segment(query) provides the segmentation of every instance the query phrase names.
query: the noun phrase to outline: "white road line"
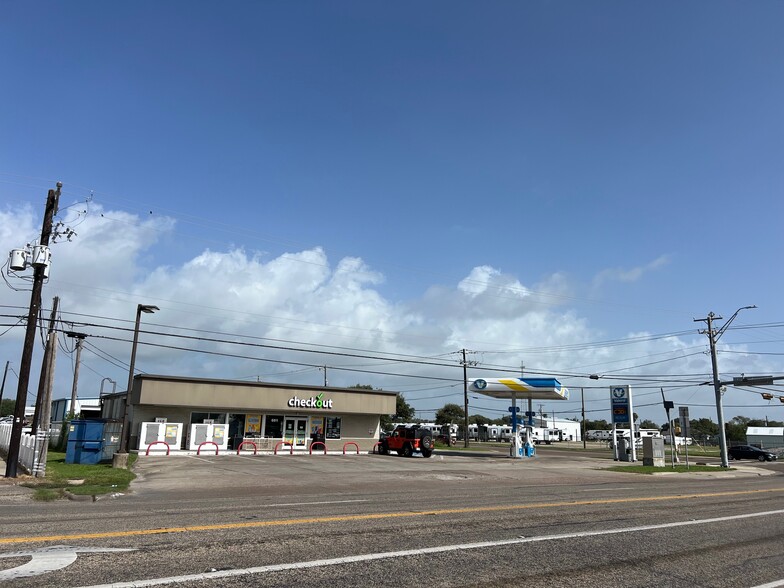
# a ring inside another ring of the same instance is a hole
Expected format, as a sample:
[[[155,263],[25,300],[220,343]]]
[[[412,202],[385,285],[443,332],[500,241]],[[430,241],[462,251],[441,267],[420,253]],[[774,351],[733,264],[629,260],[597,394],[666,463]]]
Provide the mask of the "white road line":
[[[209,460],[196,456],[186,456],[189,458],[196,460],[202,461],[208,463],[213,463],[213,461]]]
[[[784,509],[779,510],[661,524],[551,535],[452,545],[392,552],[386,552],[310,561],[271,565],[251,568],[228,570],[145,580],[98,585],[80,588],[135,588],[185,582],[210,580],[248,575],[366,562],[367,561],[433,554],[472,549],[480,549],[556,540],[580,538],[682,527],[732,521],[765,516],[784,514]],[[784,585],[780,583],[763,585],[771,588]]]
[[[40,575],[67,567],[77,560],[78,553],[93,553],[130,551],[134,549],[74,547],[62,545],[63,546],[52,546],[29,551],[0,554],[0,558],[14,558],[31,557],[30,561],[20,566],[0,571],[0,581],[6,581]]]
[[[784,580],[779,580],[769,583],[768,583],[754,587],[752,588],[775,588],[784,586]]]

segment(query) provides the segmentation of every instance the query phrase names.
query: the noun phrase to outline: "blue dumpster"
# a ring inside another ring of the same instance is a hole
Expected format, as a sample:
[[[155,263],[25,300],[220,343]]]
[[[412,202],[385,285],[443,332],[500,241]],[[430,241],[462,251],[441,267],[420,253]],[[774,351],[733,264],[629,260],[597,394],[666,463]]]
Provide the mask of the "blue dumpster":
[[[65,463],[86,464],[97,464],[103,461],[110,460],[119,443],[119,431],[122,424],[106,419],[98,419],[94,420],[75,420],[70,423],[68,434],[68,439]]]

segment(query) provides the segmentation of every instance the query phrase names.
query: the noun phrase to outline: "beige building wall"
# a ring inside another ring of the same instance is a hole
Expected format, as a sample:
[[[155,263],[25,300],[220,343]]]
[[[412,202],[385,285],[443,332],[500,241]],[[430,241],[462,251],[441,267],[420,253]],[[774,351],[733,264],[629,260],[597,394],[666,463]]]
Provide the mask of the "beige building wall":
[[[256,383],[243,383],[191,381],[182,381],[170,379],[150,379],[136,377],[131,401],[134,405],[183,406],[197,407],[205,409],[238,412],[251,412],[255,410],[264,409],[296,411],[302,407],[290,407],[287,402],[294,397],[306,399],[322,394],[325,400],[332,400],[332,409],[323,413],[360,414],[394,414],[396,410],[396,393],[375,391],[328,388],[310,388],[282,387]]]
[[[158,418],[166,418],[168,422],[183,422],[183,446],[187,447],[186,440],[189,435],[191,412],[200,412],[236,414],[261,414],[263,422],[266,415],[280,415],[286,417],[306,417],[310,428],[310,418],[341,417],[341,438],[324,440],[329,451],[340,451],[346,443],[355,443],[360,451],[370,451],[375,444],[380,433],[379,416],[385,414],[393,414],[396,410],[396,393],[385,391],[354,390],[337,388],[305,387],[261,383],[214,380],[195,380],[174,377],[145,375],[135,377],[129,413],[131,422],[131,448],[137,447],[142,422],[151,422]],[[321,401],[331,401],[331,407],[291,406],[292,399],[309,400],[320,396]],[[120,412],[121,403],[118,399],[110,413]],[[352,444],[346,452],[356,450]]]

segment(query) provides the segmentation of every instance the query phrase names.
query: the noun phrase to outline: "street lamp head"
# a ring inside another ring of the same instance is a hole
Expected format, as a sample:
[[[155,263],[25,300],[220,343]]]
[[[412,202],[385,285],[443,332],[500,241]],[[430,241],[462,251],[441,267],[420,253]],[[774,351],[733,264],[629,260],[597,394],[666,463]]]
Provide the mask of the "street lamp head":
[[[148,313],[153,313],[158,310],[160,308],[154,305],[145,305],[139,304],[137,309],[141,312]]]
[[[588,377],[593,380],[597,380],[601,377],[597,374],[592,374]]]

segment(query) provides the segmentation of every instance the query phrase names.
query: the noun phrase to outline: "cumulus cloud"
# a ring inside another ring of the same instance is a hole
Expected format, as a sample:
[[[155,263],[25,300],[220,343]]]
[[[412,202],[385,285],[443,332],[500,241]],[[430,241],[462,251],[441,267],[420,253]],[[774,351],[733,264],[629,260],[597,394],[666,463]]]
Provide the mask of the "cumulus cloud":
[[[344,386],[362,383],[403,391],[415,408],[427,410],[462,398],[462,375],[456,351],[469,348],[484,365],[515,366],[523,359],[528,367],[571,373],[618,370],[644,362],[636,356],[668,357],[705,342],[685,342],[680,339],[649,341],[633,354],[612,348],[578,345],[602,339],[602,334],[571,306],[575,291],[567,275],[556,272],[530,284],[489,264],[469,269],[465,277],[451,284],[431,284],[420,297],[390,301],[379,290],[386,277],[357,255],[333,260],[321,247],[272,255],[235,246],[205,248],[176,263],[167,258],[165,243],[172,241],[178,224],[170,218],[143,217],[93,206],[89,214],[70,217],[78,232],[74,241],[54,243],[50,279],[44,289],[44,308],[58,295],[63,319],[88,333],[80,376],[80,396],[96,396],[103,377],[111,377],[123,390],[136,304],[157,304],[161,311],[143,318],[137,367],[145,372],[216,378],[260,377],[267,380],[311,384],[323,381],[317,366],[327,366],[330,384]],[[29,209],[0,212],[0,245],[6,252],[35,238],[41,223]],[[4,288],[5,314],[21,314],[29,303],[29,281],[11,276],[8,282],[20,291]],[[60,352],[55,398],[70,394],[73,356]],[[666,256],[635,270],[605,270],[597,279],[632,279],[667,263]],[[0,338],[0,351],[9,358],[19,357],[24,330],[16,327]],[[452,368],[371,359],[385,354],[437,358],[452,364]],[[656,365],[656,373],[685,371],[685,364],[669,364]],[[707,365],[703,358],[688,369],[698,371]],[[30,390],[36,390],[37,369],[32,370]],[[188,334],[192,339],[167,337],[165,333]],[[428,386],[419,378],[443,378]],[[477,406],[497,406],[492,400],[484,399]],[[404,373],[409,379],[387,375]],[[243,347],[225,341],[243,341]]]
[[[609,282],[634,282],[640,279],[647,273],[657,270],[669,264],[670,258],[666,255],[662,255],[647,264],[629,269],[615,268],[604,269],[595,276],[593,280],[595,288]]]

